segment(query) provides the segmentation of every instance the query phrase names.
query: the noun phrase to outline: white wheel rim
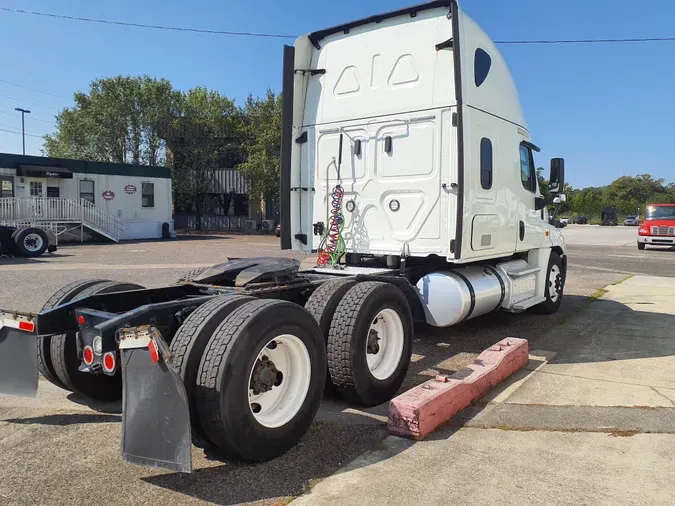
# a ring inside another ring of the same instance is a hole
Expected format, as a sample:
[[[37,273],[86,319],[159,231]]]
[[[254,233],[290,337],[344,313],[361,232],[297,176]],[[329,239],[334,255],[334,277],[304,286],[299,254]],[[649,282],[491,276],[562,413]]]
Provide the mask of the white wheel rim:
[[[43,240],[41,236],[37,234],[28,234],[23,241],[24,246],[27,251],[34,252],[38,251],[42,248],[43,244]]]
[[[559,284],[561,281],[561,273],[559,267],[556,265],[552,265],[549,275],[549,296],[552,302],[557,302],[560,296],[560,289]]]
[[[258,355],[249,374],[248,391],[249,406],[254,417],[260,424],[268,428],[278,428],[288,423],[300,411],[308,392],[311,379],[311,360],[306,346],[299,338],[293,335],[286,334],[276,337],[268,342]],[[278,386],[272,386],[269,390],[256,392],[254,388],[254,374],[259,367],[259,361],[270,361],[283,376]]]
[[[369,330],[369,335],[366,340],[366,357],[370,372],[377,380],[386,380],[395,372],[401,360],[404,347],[404,330],[402,320],[396,311],[392,309],[383,309],[376,317]],[[376,336],[370,332],[377,332]]]

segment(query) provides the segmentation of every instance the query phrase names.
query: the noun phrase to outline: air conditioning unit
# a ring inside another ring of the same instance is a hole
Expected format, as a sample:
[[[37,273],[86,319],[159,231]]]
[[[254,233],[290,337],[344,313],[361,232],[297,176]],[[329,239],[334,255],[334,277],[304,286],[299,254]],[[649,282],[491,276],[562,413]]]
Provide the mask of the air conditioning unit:
[[[275,224],[274,220],[262,220],[262,230],[267,231],[265,232],[270,232],[274,231]]]
[[[245,229],[249,231],[252,231],[257,230],[257,221],[255,220],[246,220],[245,225]]]

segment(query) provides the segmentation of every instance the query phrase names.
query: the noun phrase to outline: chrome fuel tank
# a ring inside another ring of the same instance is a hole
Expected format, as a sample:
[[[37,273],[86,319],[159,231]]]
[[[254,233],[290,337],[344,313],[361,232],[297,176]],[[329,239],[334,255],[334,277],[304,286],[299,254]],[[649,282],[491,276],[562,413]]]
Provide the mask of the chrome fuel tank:
[[[428,324],[438,327],[447,327],[471,318],[489,313],[500,308],[505,297],[505,281],[492,266],[480,265],[452,270],[435,272],[426,275],[418,281],[417,286],[425,311]]]

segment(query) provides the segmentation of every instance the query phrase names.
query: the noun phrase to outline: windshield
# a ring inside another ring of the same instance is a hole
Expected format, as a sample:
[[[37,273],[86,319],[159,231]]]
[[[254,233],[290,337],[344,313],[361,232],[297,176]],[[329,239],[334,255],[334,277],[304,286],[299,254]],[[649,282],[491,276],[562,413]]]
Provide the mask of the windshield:
[[[633,220],[637,217],[635,216],[629,216],[628,215],[627,220]]]
[[[675,220],[675,206],[648,206],[646,214],[646,220]]]

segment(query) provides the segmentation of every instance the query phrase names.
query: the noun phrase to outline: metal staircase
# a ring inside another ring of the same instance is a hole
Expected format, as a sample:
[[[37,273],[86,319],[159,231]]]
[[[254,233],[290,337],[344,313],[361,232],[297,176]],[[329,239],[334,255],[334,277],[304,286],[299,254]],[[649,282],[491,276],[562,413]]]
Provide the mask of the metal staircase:
[[[120,236],[120,223],[118,218],[94,205],[85,199],[47,198],[41,197],[31,197],[27,198],[0,198],[0,223],[15,227],[34,226],[52,230],[57,237],[64,234],[74,235],[79,231],[80,240],[84,240],[85,228],[115,242],[119,242]]]

